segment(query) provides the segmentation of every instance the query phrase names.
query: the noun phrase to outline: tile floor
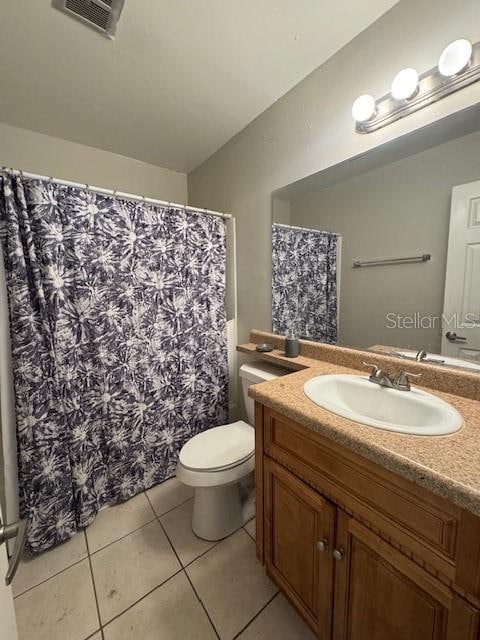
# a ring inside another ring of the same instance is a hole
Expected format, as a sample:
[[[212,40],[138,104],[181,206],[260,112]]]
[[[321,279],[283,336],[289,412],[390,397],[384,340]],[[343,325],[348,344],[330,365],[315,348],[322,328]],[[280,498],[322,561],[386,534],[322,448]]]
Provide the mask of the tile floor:
[[[234,640],[313,640],[314,636],[265,574],[255,557],[255,524],[253,520],[223,541],[212,543],[198,539],[191,531],[192,491],[173,479],[137,496],[128,502],[102,511],[91,526],[68,542],[33,559],[22,561],[13,585],[20,640]]]

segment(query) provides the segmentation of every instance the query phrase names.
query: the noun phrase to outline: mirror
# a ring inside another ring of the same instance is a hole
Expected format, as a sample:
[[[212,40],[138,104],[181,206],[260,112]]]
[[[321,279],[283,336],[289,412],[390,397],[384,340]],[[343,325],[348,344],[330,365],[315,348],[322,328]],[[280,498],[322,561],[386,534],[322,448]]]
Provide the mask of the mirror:
[[[273,196],[272,258],[272,330],[283,335],[291,328],[301,337],[356,348],[383,351],[404,358],[480,371],[480,113],[475,109],[380,147],[375,150],[276,191]]]

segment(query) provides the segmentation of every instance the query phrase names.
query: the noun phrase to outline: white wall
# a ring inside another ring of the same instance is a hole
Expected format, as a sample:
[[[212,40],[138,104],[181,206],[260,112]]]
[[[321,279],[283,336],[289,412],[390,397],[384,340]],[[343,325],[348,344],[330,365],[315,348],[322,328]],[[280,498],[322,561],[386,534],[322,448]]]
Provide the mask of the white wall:
[[[189,197],[192,204],[231,212],[237,219],[239,340],[245,340],[250,328],[270,329],[271,325],[271,195],[274,190],[345,160],[480,102],[480,82],[472,85],[427,108],[372,134],[360,135],[355,132],[351,114],[351,104],[360,93],[370,92],[377,96],[385,94],[395,73],[404,66],[415,66],[422,72],[435,65],[444,46],[453,39],[464,36],[474,41],[480,40],[480,2],[473,0],[401,0],[391,10],[273,105],[209,159],[188,175]]]
[[[185,174],[166,169],[120,155],[20,128],[0,123],[0,165],[21,169],[25,171],[117,190],[179,203],[187,202],[187,182]]]

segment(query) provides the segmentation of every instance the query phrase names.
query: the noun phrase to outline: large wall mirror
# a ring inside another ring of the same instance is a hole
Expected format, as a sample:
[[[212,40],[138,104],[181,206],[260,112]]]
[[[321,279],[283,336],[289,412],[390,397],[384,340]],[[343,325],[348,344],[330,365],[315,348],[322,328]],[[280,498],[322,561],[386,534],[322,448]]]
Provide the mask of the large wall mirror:
[[[478,109],[473,109],[394,142],[384,145],[369,153],[283,188],[273,194],[272,259],[272,312],[273,332],[282,334],[291,330],[304,338],[364,349],[385,350],[398,356],[480,371],[480,117]]]

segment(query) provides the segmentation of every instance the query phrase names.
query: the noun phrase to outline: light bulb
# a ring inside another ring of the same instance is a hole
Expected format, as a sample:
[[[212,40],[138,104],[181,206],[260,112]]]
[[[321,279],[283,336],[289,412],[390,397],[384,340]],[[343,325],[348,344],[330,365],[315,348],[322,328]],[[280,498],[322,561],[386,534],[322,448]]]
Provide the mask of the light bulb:
[[[368,94],[366,94],[358,97],[354,102],[352,106],[352,115],[355,121],[360,122],[364,122],[371,119],[376,113],[376,108],[375,101],[374,97]]]
[[[466,39],[458,39],[447,46],[442,53],[439,59],[438,68],[441,75],[447,77],[453,76],[461,72],[469,65],[472,54],[472,45],[470,41]]]
[[[400,71],[394,78],[391,87],[391,93],[394,99],[399,100],[407,100],[411,98],[417,93],[419,77],[416,70],[412,68],[407,68]]]

